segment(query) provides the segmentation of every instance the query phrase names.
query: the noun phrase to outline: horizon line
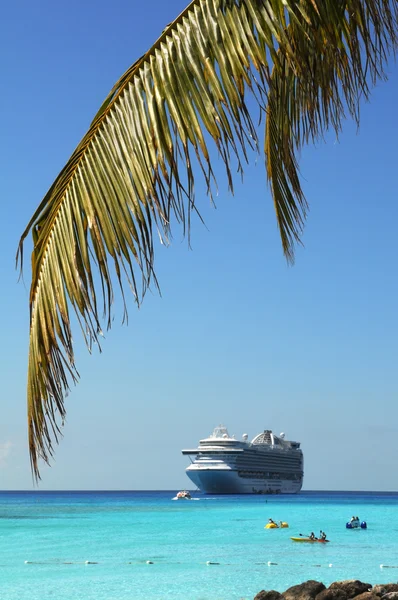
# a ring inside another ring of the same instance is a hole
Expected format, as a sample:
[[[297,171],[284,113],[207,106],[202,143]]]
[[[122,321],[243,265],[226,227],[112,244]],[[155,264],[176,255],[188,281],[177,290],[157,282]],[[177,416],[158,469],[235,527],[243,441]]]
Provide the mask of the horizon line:
[[[123,493],[127,492],[132,493],[144,493],[142,492],[153,493],[155,492],[164,493],[174,492],[176,488],[166,489],[95,489],[43,489],[33,488],[31,489],[0,489],[0,493],[55,493],[59,492],[78,493]],[[341,489],[337,490],[319,489],[306,489],[294,494],[210,494],[206,494],[199,490],[195,490],[184,488],[191,492],[207,495],[218,496],[230,496],[234,495],[243,496],[256,496],[260,495],[264,496],[293,497],[305,493],[329,493],[333,494],[344,493],[354,494],[357,493],[380,494],[397,494],[398,490],[345,490]]]

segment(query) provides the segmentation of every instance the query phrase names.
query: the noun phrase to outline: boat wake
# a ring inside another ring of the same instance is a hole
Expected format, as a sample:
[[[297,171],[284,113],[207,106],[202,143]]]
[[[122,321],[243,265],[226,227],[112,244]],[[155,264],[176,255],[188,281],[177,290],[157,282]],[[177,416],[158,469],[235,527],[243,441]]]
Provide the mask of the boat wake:
[[[196,501],[203,500],[206,498],[192,498],[192,497],[188,499],[191,501]],[[177,500],[181,501],[181,498],[180,498],[176,496],[171,499],[173,500]]]

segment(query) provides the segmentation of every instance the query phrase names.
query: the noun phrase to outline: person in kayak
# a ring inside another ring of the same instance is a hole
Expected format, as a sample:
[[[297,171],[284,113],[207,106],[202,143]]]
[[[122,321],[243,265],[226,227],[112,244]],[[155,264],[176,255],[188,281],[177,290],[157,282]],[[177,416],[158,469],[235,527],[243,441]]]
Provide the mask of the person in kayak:
[[[310,540],[314,541],[318,538],[316,538],[314,532],[311,532],[310,536],[309,537]]]
[[[326,540],[327,536],[327,535],[324,531],[320,530],[320,539],[322,540]]]
[[[270,518],[268,521],[269,524],[273,524],[277,526],[278,527],[277,523]]]

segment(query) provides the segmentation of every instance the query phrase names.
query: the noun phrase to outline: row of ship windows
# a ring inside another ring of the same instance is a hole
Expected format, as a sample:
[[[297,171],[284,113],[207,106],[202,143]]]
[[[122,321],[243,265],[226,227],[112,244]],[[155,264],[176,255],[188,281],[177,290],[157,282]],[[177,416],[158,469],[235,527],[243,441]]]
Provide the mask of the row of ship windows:
[[[241,461],[228,460],[227,462],[231,466],[235,466],[239,470],[245,471],[248,470],[259,470],[270,469],[274,468],[276,472],[285,470],[302,470],[303,466],[302,462],[288,464],[284,463],[273,464],[268,461],[266,465],[260,463],[259,461],[257,464],[253,464],[254,460],[249,464],[245,464]],[[217,459],[211,458],[203,458],[199,461],[194,461],[202,464],[205,463],[222,463],[226,462],[221,457],[217,457]]]
[[[302,479],[302,474],[298,473],[286,473],[281,474],[276,472],[270,472],[248,471],[238,471],[238,475],[242,478],[270,479],[281,479],[281,478],[294,481]]]
[[[294,468],[303,464],[303,461],[268,461],[270,460],[264,461],[255,461],[251,460],[250,462],[237,459],[236,463],[243,468],[245,463],[258,468],[263,467],[267,468],[277,467],[281,466]]]
[[[274,459],[268,457],[264,458],[260,457],[250,457],[250,464],[257,463],[260,467],[260,465],[265,463],[268,465],[276,464],[274,465],[299,465],[303,462],[301,457],[294,458]],[[229,462],[248,462],[248,461],[239,456],[232,456],[229,454],[224,454],[220,453],[216,455],[198,455],[195,459],[201,461],[205,460],[209,461],[214,460],[225,460]]]
[[[246,454],[238,456],[238,458],[250,460],[262,461],[291,462],[299,462],[303,459],[303,455],[298,455],[294,456],[290,455],[284,456],[267,456],[269,455],[262,456],[258,454],[256,455],[250,455]]]

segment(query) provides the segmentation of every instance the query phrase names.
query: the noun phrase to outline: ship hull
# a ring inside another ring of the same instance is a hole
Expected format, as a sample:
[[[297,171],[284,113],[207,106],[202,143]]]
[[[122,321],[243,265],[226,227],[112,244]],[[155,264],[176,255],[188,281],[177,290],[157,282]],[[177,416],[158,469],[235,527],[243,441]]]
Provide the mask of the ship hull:
[[[198,489],[207,494],[294,494],[300,492],[302,485],[302,479],[293,481],[281,479],[247,478],[240,477],[236,470],[228,469],[197,468],[196,465],[191,465],[185,470],[188,476]]]

